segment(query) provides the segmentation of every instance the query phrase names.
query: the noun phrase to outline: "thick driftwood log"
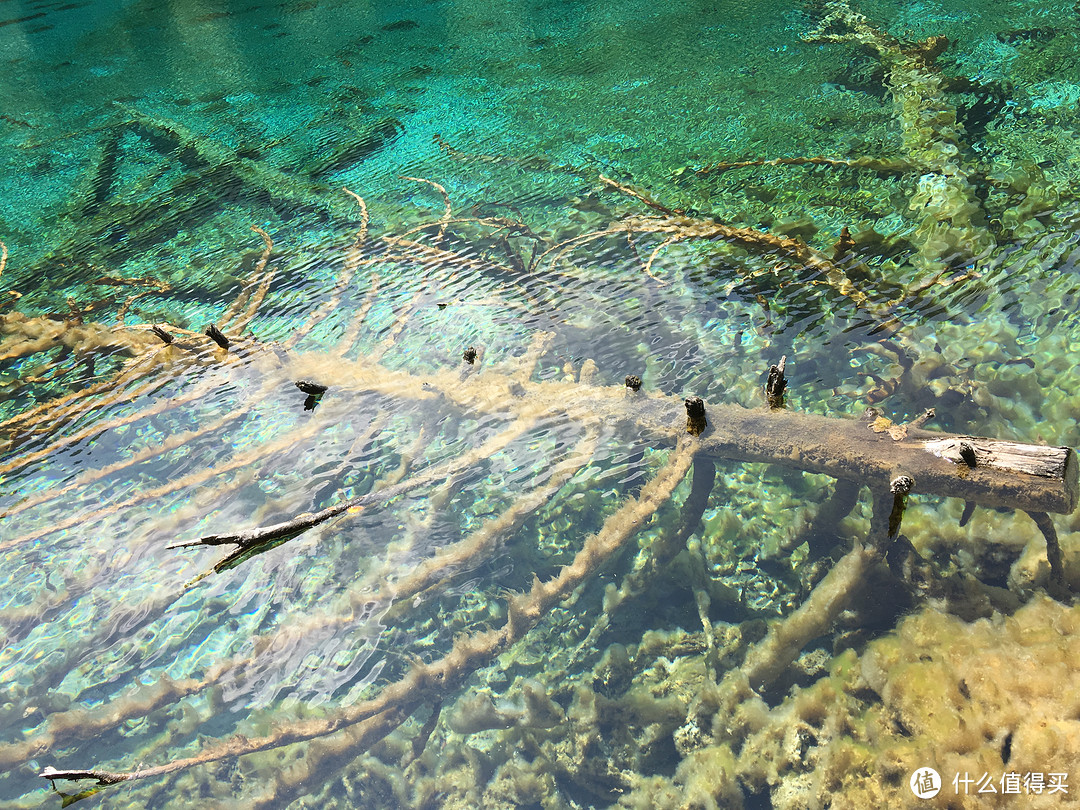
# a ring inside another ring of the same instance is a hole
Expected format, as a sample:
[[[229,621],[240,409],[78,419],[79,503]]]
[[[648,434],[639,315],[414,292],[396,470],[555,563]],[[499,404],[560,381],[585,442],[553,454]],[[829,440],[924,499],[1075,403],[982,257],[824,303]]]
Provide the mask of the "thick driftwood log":
[[[850,420],[776,411],[750,411],[729,406],[709,409],[714,430],[704,436],[703,453],[721,458],[774,463],[865,485],[875,491],[887,490],[896,475],[909,475],[916,481],[912,493],[961,498],[984,506],[1066,513],[1072,512],[1077,502],[1077,460],[1071,448],[1013,443],[984,438],[942,434],[913,428],[898,442],[885,433],[874,433],[868,420]],[[967,441],[987,461],[972,468],[959,455],[946,449]]]
[[[878,493],[887,493],[899,475],[914,479],[911,493],[955,497],[983,506],[1015,508],[1030,512],[1070,513],[1077,504],[1077,464],[1074,452],[1067,447],[1048,447],[929,432],[912,426],[895,426],[872,411],[863,419],[830,418],[819,415],[706,403],[698,455],[705,458],[772,463],[852,482]],[[366,361],[339,360],[332,369],[336,389],[387,393],[400,398],[440,400],[467,413],[503,416],[513,425],[532,425],[544,420],[618,428],[653,446],[670,446],[687,433],[686,402],[677,396],[630,391],[622,386],[603,387],[560,381],[534,382],[512,368],[490,368],[464,378],[449,373],[422,375],[390,370]],[[404,485],[370,493],[267,527],[225,532],[177,544],[173,547],[233,544],[245,548],[294,537],[353,508],[383,504],[417,487],[417,480]],[[295,378],[327,372],[309,365],[317,359],[298,355],[288,370]]]
[[[707,426],[701,436],[699,456],[730,460],[766,462],[854,482],[877,492],[887,492],[896,476],[907,475],[916,481],[912,493],[961,498],[985,506],[1068,514],[1076,507],[1078,496],[1076,455],[1070,448],[1026,444],[934,432],[904,425],[881,433],[876,411],[860,419],[705,403]],[[406,375],[411,389],[424,398],[443,398],[473,412],[502,413],[508,417],[560,415],[583,424],[598,422],[611,426],[620,425],[656,445],[673,445],[686,428],[686,412],[683,398],[656,393],[629,392],[622,386],[597,387],[557,381],[525,382],[493,369],[462,381],[447,375]],[[340,378],[364,381],[358,387],[403,392],[404,379],[390,380],[386,371],[362,362],[354,369],[340,369]],[[961,443],[973,447],[977,462],[972,468],[960,454]]]

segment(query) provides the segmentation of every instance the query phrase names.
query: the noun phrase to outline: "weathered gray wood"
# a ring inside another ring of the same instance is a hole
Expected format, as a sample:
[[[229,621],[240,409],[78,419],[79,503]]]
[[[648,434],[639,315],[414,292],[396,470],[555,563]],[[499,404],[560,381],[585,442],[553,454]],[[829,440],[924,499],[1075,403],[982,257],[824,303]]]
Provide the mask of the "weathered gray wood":
[[[828,418],[815,415],[770,411],[751,411],[730,406],[715,406],[707,410],[714,430],[705,436],[706,452],[724,458],[775,463],[863,484],[875,491],[885,491],[896,475],[910,475],[916,482],[912,493],[956,497],[984,506],[1062,513],[1071,513],[1077,504],[1077,461],[1071,448],[1021,444],[967,436],[956,436],[915,429],[898,442],[885,433],[875,433],[866,420]],[[958,455],[961,441],[972,443],[980,462],[972,468]]]
[[[1064,477],[1070,454],[1069,448],[1049,447],[994,440],[971,436],[956,436],[954,437],[928,440],[924,442],[924,448],[932,454],[956,464],[975,468],[987,466],[1003,471],[1022,472],[1036,476],[1059,479]],[[969,448],[974,460],[969,462],[965,457],[964,451]]]
[[[916,481],[912,493],[956,497],[984,506],[1061,513],[1072,513],[1078,498],[1076,455],[1070,448],[1026,444],[940,433],[914,428],[902,428],[903,437],[897,440],[887,431],[878,432],[870,419],[826,417],[813,414],[705,403],[709,426],[702,436],[702,454],[719,459],[767,462],[858,483],[878,492],[887,491],[896,475],[909,475]],[[609,392],[607,404],[598,401],[591,404],[597,414],[609,415],[613,420],[631,418],[646,430],[673,444],[682,414],[681,399],[654,394],[626,404],[621,414],[615,404],[620,398]],[[971,442],[980,461],[973,469],[959,455],[960,442]]]

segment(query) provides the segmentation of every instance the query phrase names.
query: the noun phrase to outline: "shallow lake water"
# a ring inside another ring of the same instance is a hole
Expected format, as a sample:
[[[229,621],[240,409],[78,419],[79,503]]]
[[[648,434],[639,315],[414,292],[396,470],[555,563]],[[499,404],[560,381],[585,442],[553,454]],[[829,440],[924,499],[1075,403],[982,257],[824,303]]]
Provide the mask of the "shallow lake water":
[[[1009,793],[1033,807],[1074,807],[1080,757],[1080,526],[1075,507],[1080,319],[1080,12],[1072,3],[644,3],[637,0],[189,3],[0,2],[0,807],[213,807],[989,807]],[[1015,471],[992,440],[1020,443],[1059,466],[1036,475]],[[924,430],[960,437],[948,449],[919,455]],[[784,357],[785,392],[769,403],[765,381]],[[914,479],[909,497],[887,491],[903,475]]]

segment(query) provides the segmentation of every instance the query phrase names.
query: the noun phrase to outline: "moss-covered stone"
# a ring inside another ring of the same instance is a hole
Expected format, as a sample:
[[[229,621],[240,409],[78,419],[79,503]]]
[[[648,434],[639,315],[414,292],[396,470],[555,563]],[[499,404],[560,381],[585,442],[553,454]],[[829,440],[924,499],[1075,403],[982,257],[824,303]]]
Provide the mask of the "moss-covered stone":
[[[874,642],[858,657],[850,650],[838,657],[829,676],[804,689],[797,689],[754,730],[739,749],[737,775],[751,793],[770,793],[775,808],[906,806],[914,800],[907,782],[913,770],[933,766],[947,782],[939,796],[919,807],[997,807],[990,798],[955,794],[951,776],[966,773],[977,779],[987,772],[998,784],[1005,773],[1067,773],[1080,756],[1080,693],[1070,686],[1076,683],[1075,661],[1080,653],[1080,611],[1040,596],[1010,617],[997,616],[969,623],[929,607],[903,621],[896,631]],[[1062,796],[1025,795],[1025,807],[1061,807]]]

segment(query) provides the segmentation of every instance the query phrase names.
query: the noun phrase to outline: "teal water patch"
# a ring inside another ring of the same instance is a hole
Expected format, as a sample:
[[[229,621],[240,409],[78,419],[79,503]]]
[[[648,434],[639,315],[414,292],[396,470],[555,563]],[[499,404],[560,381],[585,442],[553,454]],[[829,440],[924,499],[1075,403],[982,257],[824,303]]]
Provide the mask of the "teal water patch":
[[[272,4],[0,3],[0,237],[9,252],[0,279],[0,628],[0,801],[15,807],[57,806],[87,785],[39,778],[46,767],[137,776],[77,799],[147,807],[692,806],[882,804],[906,798],[895,751],[929,746],[926,729],[874,726],[891,711],[889,682],[851,680],[871,638],[891,639],[900,616],[937,603],[967,621],[1014,609],[1042,588],[1065,601],[1078,585],[1075,516],[1056,517],[1058,560],[1041,514],[1066,509],[1048,496],[1023,502],[1014,478],[972,495],[994,465],[960,454],[945,474],[843,465],[870,436],[887,458],[925,421],[938,432],[1076,447],[1077,246],[1077,14],[1071,3],[751,4],[444,0],[386,5],[310,0]],[[792,614],[850,547],[882,533],[882,487],[902,472],[916,483],[888,561],[867,571],[868,595],[845,591],[845,611],[766,668],[765,622]],[[835,420],[788,423],[765,407],[765,374],[787,356],[786,410]],[[709,426],[690,440],[683,397],[703,397]],[[855,433],[845,431],[869,405],[878,408]],[[1042,476],[1074,489],[1067,468]],[[821,689],[845,698],[818,710]]]

